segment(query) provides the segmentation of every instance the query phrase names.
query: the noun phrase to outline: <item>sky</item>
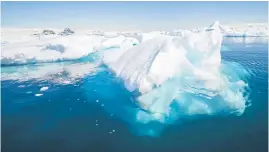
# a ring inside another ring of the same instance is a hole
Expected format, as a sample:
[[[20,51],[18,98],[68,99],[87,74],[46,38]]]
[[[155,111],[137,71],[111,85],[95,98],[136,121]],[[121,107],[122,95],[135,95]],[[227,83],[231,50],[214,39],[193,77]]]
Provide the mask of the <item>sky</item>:
[[[40,1],[38,2],[1,2],[1,26],[4,27],[27,28],[63,28],[67,27],[72,28],[98,29],[108,31],[139,31],[162,30],[169,30],[181,28],[181,29],[201,27],[209,25],[217,20],[222,24],[256,23],[261,23],[268,22],[268,2],[220,2],[216,1],[202,2],[185,2],[181,1],[165,2],[167,1],[159,2],[150,1],[148,2],[143,1],[131,2],[93,2],[88,1],[76,2],[67,2]]]

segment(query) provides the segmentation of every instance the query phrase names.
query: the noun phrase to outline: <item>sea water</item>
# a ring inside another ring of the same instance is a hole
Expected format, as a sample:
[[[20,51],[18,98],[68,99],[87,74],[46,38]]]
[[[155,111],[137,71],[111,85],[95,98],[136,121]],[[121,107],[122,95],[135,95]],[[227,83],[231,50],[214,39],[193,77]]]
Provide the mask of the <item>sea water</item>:
[[[161,151],[206,152],[236,152],[240,151],[249,152],[257,151],[262,152],[267,151],[267,142],[268,79],[268,45],[267,40],[256,38],[226,38],[223,43],[222,60],[236,62],[251,72],[250,76],[247,81],[249,89],[248,97],[249,102],[242,116],[205,116],[193,119],[182,120],[171,124],[151,123],[141,124],[136,122],[135,112],[141,108],[132,100],[136,93],[131,93],[125,89],[122,81],[117,78],[104,66],[97,63],[82,61],[78,62],[52,63],[17,66],[2,67],[1,71],[2,131],[2,150],[10,152],[25,151],[29,152],[44,151],[82,151],[92,152],[105,151],[120,152],[153,151],[157,152]]]

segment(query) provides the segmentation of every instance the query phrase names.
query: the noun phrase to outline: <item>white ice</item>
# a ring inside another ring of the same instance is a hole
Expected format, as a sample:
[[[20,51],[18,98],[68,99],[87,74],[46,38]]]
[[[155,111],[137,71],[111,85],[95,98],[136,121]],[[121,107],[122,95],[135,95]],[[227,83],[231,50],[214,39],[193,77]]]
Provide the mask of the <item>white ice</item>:
[[[97,36],[75,35],[70,36],[47,36],[40,38],[26,38],[29,40],[22,41],[16,42],[18,41],[9,41],[13,43],[3,44],[1,51],[1,64],[9,65],[12,64],[26,64],[31,63],[50,62],[71,60],[75,60],[79,59],[99,50],[100,50],[112,47],[120,47],[122,48],[127,47],[126,49],[133,45],[133,43],[138,44],[137,40],[133,38],[124,38],[123,36],[119,36],[111,38],[107,38],[103,36]]]
[[[44,91],[48,90],[49,87],[43,87],[40,89],[40,91]]]
[[[242,113],[245,107],[245,101],[240,88],[244,86],[243,81],[238,82],[230,82],[222,71],[220,50],[222,42],[223,36],[217,22],[212,26],[203,31],[195,32],[186,32],[180,37],[176,37],[164,35],[158,35],[126,51],[116,62],[107,65],[114,71],[118,77],[122,79],[126,88],[130,91],[139,91],[141,94],[137,99],[141,107],[151,113],[156,119],[165,121],[164,115],[166,116],[171,114],[170,106],[174,100],[180,107],[184,107],[181,114],[211,114],[225,110],[236,110]],[[138,113],[138,118],[147,118],[142,111]],[[235,90],[231,89],[235,86]]]

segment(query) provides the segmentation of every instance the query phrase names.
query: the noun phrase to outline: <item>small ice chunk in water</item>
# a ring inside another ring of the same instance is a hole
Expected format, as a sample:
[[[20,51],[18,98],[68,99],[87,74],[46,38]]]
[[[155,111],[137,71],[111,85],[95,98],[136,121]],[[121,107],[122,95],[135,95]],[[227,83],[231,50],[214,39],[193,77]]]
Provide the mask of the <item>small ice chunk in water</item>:
[[[115,130],[112,130],[112,132],[115,132]]]
[[[36,97],[41,96],[44,94],[35,94],[35,96],[38,96]]]
[[[40,91],[44,91],[48,90],[49,87],[43,87],[40,89]]]
[[[96,100],[97,104],[99,101],[100,100]]]

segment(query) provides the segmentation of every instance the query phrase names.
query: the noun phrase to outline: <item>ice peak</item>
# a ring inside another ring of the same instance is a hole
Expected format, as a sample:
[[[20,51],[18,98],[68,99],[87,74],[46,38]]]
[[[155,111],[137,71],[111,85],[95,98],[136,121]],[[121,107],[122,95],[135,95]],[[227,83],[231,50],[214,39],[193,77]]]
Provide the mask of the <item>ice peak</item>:
[[[219,30],[223,31],[224,29],[220,24],[218,20],[216,21],[212,24],[210,26],[208,29],[209,30],[215,30],[219,29]]]
[[[219,21],[215,21],[211,26],[212,27],[216,27],[220,26]]]

